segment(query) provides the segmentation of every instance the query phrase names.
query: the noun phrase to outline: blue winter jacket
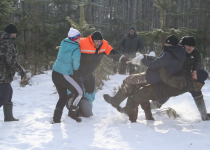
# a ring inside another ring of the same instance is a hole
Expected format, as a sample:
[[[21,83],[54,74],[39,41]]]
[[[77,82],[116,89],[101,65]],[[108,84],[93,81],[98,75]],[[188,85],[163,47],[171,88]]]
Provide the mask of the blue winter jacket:
[[[153,60],[144,58],[143,60],[142,58],[142,63],[148,67],[147,71],[146,72],[146,79],[148,84],[153,84],[160,83],[161,81],[158,70],[159,67],[164,67],[168,70],[170,74],[174,74],[178,72],[182,68],[183,64],[186,59],[186,53],[185,49],[181,46],[177,45],[178,46],[164,46],[164,49],[161,54],[157,58]]]
[[[52,69],[57,72],[61,73],[62,74],[69,75],[73,75],[73,70],[78,70],[78,69],[80,65],[81,51],[80,53],[79,43],[72,41],[67,38],[63,40],[62,40],[58,54],[57,58],[54,64]]]

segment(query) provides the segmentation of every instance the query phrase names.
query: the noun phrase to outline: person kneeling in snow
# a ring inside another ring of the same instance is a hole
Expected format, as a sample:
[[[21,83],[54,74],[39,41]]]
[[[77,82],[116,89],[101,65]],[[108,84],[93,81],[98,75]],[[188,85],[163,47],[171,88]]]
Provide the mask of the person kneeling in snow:
[[[92,109],[92,102],[94,101],[95,97],[95,90],[93,93],[88,93],[87,91],[81,99],[78,105],[79,105],[79,109],[76,115],[78,117],[88,117],[93,116]],[[68,98],[68,100],[66,104],[67,109],[70,109],[71,105],[73,104],[75,95],[68,90],[67,89],[68,96],[67,100]],[[83,91],[85,92],[84,85],[83,87]]]
[[[133,94],[131,98],[131,101],[136,104],[141,104],[147,102],[150,100],[154,101],[167,100],[171,97],[180,95],[186,92],[193,91],[191,90],[199,91],[203,87],[205,83],[203,82],[208,78],[208,74],[205,70],[201,69],[198,69],[195,71],[190,75],[188,72],[184,71],[180,71],[176,76],[172,75],[163,67],[162,67],[158,69],[160,74],[160,76],[163,82],[153,85],[145,86],[141,89]],[[124,100],[129,96],[123,95],[120,97],[111,97],[107,94],[105,94],[104,97],[105,101],[109,103],[114,107],[121,110],[120,103]],[[145,113],[146,117],[151,118],[153,118],[151,111],[151,109],[147,109]],[[134,118],[129,118],[132,122],[136,122],[136,117]],[[135,106],[138,107],[138,105]]]

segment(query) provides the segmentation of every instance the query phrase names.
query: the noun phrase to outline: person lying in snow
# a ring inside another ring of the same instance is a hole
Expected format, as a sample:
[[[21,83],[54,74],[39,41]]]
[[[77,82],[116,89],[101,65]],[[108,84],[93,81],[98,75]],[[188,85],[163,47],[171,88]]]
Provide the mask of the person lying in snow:
[[[162,67],[158,69],[160,76],[163,82],[152,85],[145,86],[139,90],[134,92],[131,98],[130,99],[135,106],[133,109],[129,109],[129,112],[123,111],[130,116],[129,117],[129,118],[131,122],[136,122],[138,109],[138,105],[149,101],[150,100],[154,101],[167,100],[171,97],[180,95],[186,92],[193,91],[191,90],[199,91],[203,87],[205,83],[203,82],[208,78],[208,74],[205,70],[201,69],[198,69],[191,74],[191,75],[187,72],[183,70],[178,73],[176,74],[178,75],[172,75],[163,67]],[[123,95],[119,90],[117,94],[116,95],[112,97],[107,94],[104,94],[104,98],[106,102],[110,103],[114,107],[118,109],[118,110],[122,110],[122,108],[118,105],[129,96],[127,95]],[[144,109],[145,115],[147,120],[154,120],[154,119],[151,112],[151,108],[147,107],[147,109]],[[207,116],[210,118],[210,115]]]

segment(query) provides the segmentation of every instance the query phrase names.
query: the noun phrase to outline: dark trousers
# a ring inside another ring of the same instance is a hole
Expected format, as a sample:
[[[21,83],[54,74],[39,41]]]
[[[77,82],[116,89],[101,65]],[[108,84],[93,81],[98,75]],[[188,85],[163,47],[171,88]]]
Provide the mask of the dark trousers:
[[[94,92],[95,88],[95,76],[94,78],[93,74],[91,74],[87,76],[83,79],[83,83],[85,88],[85,92],[90,93],[90,94]]]
[[[190,91],[191,94],[194,99],[197,97],[203,96],[202,95],[202,91],[196,91],[192,90],[194,91]],[[162,105],[168,101],[170,99],[166,100],[161,100],[157,102],[160,103]]]
[[[9,102],[11,102],[12,97],[13,93],[13,90],[10,83],[0,83],[0,107],[6,103]]]
[[[80,83],[79,79],[71,76],[61,74],[55,71],[53,71],[52,74],[52,78],[54,85],[55,85],[59,95],[59,99],[57,103],[56,108],[60,108],[62,111],[66,103],[67,99],[67,89],[77,96],[79,96],[77,95],[83,96],[83,91],[81,87],[81,83]]]

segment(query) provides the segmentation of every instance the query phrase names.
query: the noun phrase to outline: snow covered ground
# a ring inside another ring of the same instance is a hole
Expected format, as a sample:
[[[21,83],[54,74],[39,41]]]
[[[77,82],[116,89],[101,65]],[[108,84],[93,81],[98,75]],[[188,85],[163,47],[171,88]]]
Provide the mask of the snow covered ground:
[[[131,123],[125,115],[121,114],[103,100],[103,94],[106,93],[113,94],[114,89],[117,88],[125,77],[125,75],[118,75],[110,76],[110,80],[105,82],[104,88],[96,93],[96,99],[93,104],[93,110],[94,116],[89,118],[82,118],[82,122],[78,123],[67,116],[68,111],[65,107],[62,118],[63,122],[59,124],[50,124],[55,106],[58,99],[58,95],[51,79],[51,71],[48,71],[43,74],[32,77],[32,86],[28,85],[24,87],[19,87],[20,78],[12,82],[13,92],[13,101],[16,105],[13,111],[16,118],[21,120],[18,122],[3,122],[3,108],[0,108],[0,150],[42,150],[96,150],[115,149],[126,150],[130,149],[137,150],[188,150],[209,150],[210,144],[210,121],[201,121],[200,116],[192,98],[189,92],[180,96],[172,98],[163,107],[173,107],[181,117],[175,120],[166,116],[153,115],[156,121],[146,121],[144,115],[143,111],[139,108],[138,123]],[[203,89],[204,99],[205,99],[208,112],[210,112],[210,81],[207,81]],[[121,105],[125,105],[124,101]]]

